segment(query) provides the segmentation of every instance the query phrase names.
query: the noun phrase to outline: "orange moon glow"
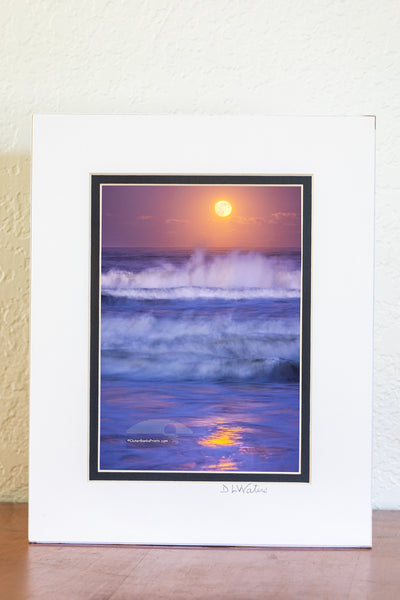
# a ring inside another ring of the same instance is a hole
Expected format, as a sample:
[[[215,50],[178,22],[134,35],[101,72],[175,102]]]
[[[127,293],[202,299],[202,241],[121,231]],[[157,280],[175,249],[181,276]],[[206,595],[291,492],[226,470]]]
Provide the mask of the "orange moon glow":
[[[217,215],[221,217],[226,217],[230,215],[232,211],[232,207],[230,203],[228,201],[222,200],[216,203],[214,208]]]

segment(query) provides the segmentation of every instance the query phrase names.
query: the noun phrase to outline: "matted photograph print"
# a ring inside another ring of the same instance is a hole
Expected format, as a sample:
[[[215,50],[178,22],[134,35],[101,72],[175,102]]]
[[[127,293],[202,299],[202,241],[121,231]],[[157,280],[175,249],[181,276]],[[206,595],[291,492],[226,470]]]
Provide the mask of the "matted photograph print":
[[[126,480],[251,481],[309,482],[310,475],[310,322],[311,284],[311,176],[92,175],[91,295],[90,479]]]

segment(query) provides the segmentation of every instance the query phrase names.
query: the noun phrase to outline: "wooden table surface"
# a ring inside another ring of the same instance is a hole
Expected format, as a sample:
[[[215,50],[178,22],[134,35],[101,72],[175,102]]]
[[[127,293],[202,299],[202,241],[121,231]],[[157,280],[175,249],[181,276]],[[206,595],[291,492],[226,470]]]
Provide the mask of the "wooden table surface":
[[[0,504],[0,598],[7,600],[124,600],[191,599],[272,600],[303,599],[400,600],[400,511],[375,511],[373,519],[373,549],[279,549],[172,547],[30,545],[27,541],[27,504]]]

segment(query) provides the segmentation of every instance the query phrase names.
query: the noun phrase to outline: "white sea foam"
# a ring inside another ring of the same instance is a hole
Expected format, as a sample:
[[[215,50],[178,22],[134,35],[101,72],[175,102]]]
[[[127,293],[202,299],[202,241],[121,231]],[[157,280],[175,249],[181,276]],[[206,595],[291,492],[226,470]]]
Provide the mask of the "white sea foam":
[[[300,292],[300,270],[296,268],[288,261],[280,257],[266,256],[259,253],[234,251],[226,254],[208,256],[205,252],[197,250],[185,263],[178,265],[164,260],[156,266],[147,268],[139,272],[112,270],[102,274],[101,286],[103,294],[119,297],[138,298],[136,299],[221,298],[236,299],[255,298],[298,297]]]
[[[104,289],[103,292],[110,296],[128,298],[142,300],[150,300],[155,299],[166,300],[185,299],[189,300],[196,299],[224,299],[231,300],[254,299],[293,298],[299,297],[299,291],[295,290],[287,290],[252,288],[231,289],[190,287],[182,287],[178,288],[140,289]]]
[[[295,259],[287,256],[268,256],[254,252],[232,252],[225,254],[212,254],[196,251],[187,261],[178,263],[157,259],[157,265],[147,266],[140,271],[110,270],[102,275],[102,294],[115,297],[103,306],[101,326],[102,373],[108,376],[140,381],[186,381],[227,380],[298,381],[300,344],[298,309],[293,308],[289,313],[285,303],[266,310],[265,298],[298,298],[300,294],[300,272]],[[145,300],[171,300],[168,304],[155,302],[143,307],[130,307],[118,302],[118,297]],[[239,306],[234,302],[220,303],[219,299],[231,300],[249,300]],[[196,299],[210,299],[210,302],[185,302]]]
[[[114,316],[102,320],[102,337],[103,373],[124,375],[132,379],[194,380],[227,378],[244,379],[259,378],[277,381],[296,378],[299,359],[299,325],[297,319],[283,320],[249,319],[237,320],[228,315],[198,316],[194,318],[183,316],[158,318],[144,314],[130,317]]]
[[[230,315],[212,315],[200,316],[191,314],[187,316],[178,314],[173,317],[158,318],[150,314],[140,314],[135,316],[110,316],[102,319],[102,346],[109,348],[128,348],[137,343],[169,342],[182,338],[190,339],[200,337],[204,342],[213,343],[220,339],[225,341],[231,338],[253,340],[251,339],[278,338],[285,339],[299,336],[299,324],[298,319],[236,319]]]

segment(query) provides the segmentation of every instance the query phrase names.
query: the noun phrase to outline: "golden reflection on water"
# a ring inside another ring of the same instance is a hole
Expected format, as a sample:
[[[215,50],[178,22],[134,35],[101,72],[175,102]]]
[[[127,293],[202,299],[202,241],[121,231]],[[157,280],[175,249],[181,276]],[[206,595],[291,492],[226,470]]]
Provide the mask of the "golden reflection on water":
[[[244,429],[240,427],[235,427],[219,426],[217,430],[212,433],[208,436],[200,439],[198,442],[201,445],[206,447],[217,448],[223,446],[231,446],[240,444],[242,437],[240,434]]]
[[[243,437],[242,434],[246,429],[243,427],[235,427],[224,424],[218,419],[216,424],[214,420],[214,427],[210,434],[198,440],[198,444],[206,448],[219,449],[227,448],[228,453],[220,458],[216,458],[217,462],[208,466],[207,470],[225,471],[232,470],[238,470],[237,462],[229,455],[229,448],[235,446],[241,445]],[[219,420],[221,424],[217,424]]]
[[[218,463],[219,464],[209,465],[208,469],[219,470],[217,471],[226,470],[236,470],[238,469],[237,464],[236,462],[230,459],[226,458],[222,458]]]

